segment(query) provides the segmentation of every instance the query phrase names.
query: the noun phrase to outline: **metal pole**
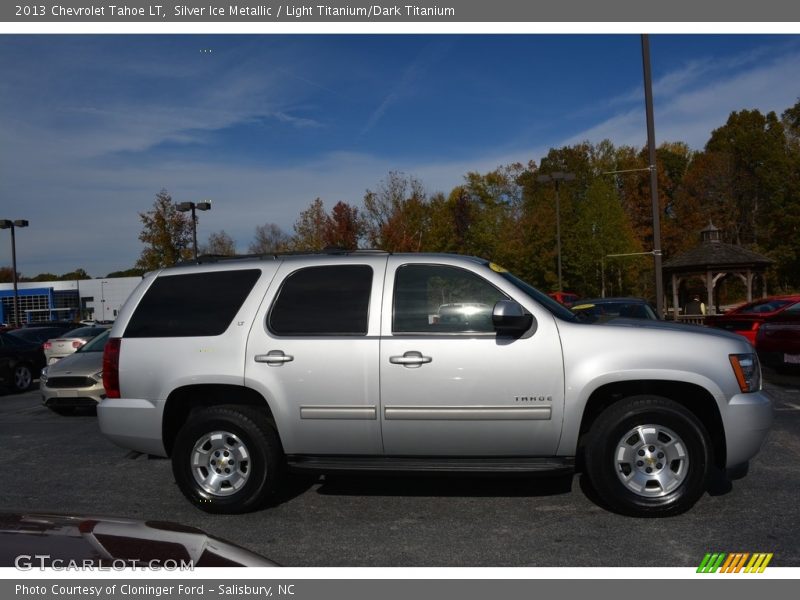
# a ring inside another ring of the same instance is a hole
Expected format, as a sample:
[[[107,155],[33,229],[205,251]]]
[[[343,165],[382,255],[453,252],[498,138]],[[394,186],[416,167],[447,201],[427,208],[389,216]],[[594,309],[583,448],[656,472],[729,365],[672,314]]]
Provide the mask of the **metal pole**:
[[[653,218],[653,246],[655,281],[655,289],[657,314],[663,319],[664,313],[662,260],[660,228],[660,209],[658,195],[656,164],[656,153],[654,124],[652,86],[650,62],[649,36],[643,33],[641,37],[645,94],[650,176],[650,182]]]
[[[17,327],[21,326],[19,311],[18,285],[17,274],[16,252],[15,247],[15,227],[12,222],[10,229],[11,229],[12,255],[12,276],[14,300],[14,316],[15,324]]]
[[[557,249],[558,271],[558,290],[563,292],[562,279],[562,260],[561,245],[560,222],[560,196],[559,192],[560,184],[560,180],[555,179],[556,202],[557,220],[556,227],[557,225]]]
[[[193,230],[193,241],[194,259],[197,263],[198,255],[197,230],[196,206],[192,202],[191,207],[192,220]]]

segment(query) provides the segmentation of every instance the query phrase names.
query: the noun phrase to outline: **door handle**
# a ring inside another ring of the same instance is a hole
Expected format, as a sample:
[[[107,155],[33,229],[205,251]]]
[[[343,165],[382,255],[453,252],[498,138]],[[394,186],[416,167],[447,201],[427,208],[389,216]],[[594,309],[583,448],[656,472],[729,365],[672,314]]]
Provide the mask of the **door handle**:
[[[264,363],[268,364],[270,366],[282,366],[283,364],[294,360],[294,356],[284,354],[284,352],[280,350],[272,350],[265,354],[259,354],[254,357],[255,362]]]
[[[432,362],[432,357],[423,356],[421,352],[415,351],[409,351],[400,356],[391,356],[388,361],[393,364],[397,364],[405,366],[409,368],[417,368],[424,364]]]

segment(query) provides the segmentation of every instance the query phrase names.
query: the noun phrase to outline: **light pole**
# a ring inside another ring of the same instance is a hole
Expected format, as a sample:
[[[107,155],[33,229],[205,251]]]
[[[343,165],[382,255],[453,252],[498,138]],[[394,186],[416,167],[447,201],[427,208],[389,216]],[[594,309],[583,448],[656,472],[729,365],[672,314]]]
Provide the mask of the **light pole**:
[[[177,210],[181,212],[186,212],[191,211],[191,217],[193,233],[193,244],[194,260],[197,261],[198,255],[197,232],[197,223],[196,210],[206,211],[211,209],[211,204],[209,201],[197,202],[199,203],[191,202],[182,202],[177,205]]]
[[[23,228],[29,226],[29,221],[25,220],[5,220],[0,220],[0,229],[11,229],[12,253],[12,273],[14,300],[14,322],[16,326],[20,326],[18,288],[16,258],[15,235],[15,227]]]
[[[563,181],[570,181],[575,179],[575,174],[570,172],[560,172],[556,171],[549,174],[539,175],[536,181],[543,183],[554,182],[555,186],[556,200],[556,227],[558,271],[558,290],[563,292],[562,281],[562,261],[561,244],[560,221],[560,183]]]
[[[655,280],[656,307],[659,318],[664,318],[663,279],[660,222],[660,214],[656,167],[656,155],[653,100],[651,73],[649,38],[648,34],[642,34],[641,39],[643,63],[643,72],[647,129],[651,196],[653,219],[653,249]]]

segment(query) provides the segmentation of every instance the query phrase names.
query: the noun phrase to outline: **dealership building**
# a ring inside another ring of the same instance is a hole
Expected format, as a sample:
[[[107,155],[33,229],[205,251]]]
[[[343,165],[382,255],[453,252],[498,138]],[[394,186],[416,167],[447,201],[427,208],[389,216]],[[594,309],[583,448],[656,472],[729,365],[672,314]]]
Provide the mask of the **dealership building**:
[[[33,323],[49,321],[75,321],[84,320],[113,321],[127,298],[141,281],[141,277],[121,277],[96,279],[36,282],[18,282],[18,299],[21,323]],[[14,292],[12,283],[0,283],[0,323],[14,323]]]

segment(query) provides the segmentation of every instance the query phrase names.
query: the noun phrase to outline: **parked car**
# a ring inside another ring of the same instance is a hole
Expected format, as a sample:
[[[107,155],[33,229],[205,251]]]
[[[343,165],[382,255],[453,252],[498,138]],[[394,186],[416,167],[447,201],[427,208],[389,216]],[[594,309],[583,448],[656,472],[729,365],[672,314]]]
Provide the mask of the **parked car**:
[[[565,306],[570,307],[579,299],[579,295],[575,293],[571,292],[559,291],[551,292],[546,295],[555,300],[561,304]]]
[[[756,339],[759,328],[765,323],[779,318],[786,311],[800,311],[800,295],[787,295],[763,298],[734,308],[721,315],[708,315],[705,320],[706,325],[727,330],[743,336],[755,346]]]
[[[72,354],[79,348],[98,335],[109,329],[107,326],[92,326],[88,327],[81,327],[67,332],[55,338],[49,340],[45,342],[43,347],[46,360],[46,364],[51,365],[63,358]]]
[[[94,408],[106,396],[102,381],[102,362],[104,346],[108,339],[110,331],[106,330],[78,349],[74,354],[67,356],[53,364],[43,368],[40,377],[40,388],[43,404],[54,412],[64,415],[73,413],[78,408]]]
[[[625,318],[657,320],[658,317],[655,310],[646,299],[633,297],[613,297],[609,298],[580,299],[570,309],[583,320],[594,323],[607,321],[616,318]]]
[[[56,338],[75,328],[73,324],[66,326],[56,326],[26,327],[15,329],[9,332],[12,335],[31,343],[36,343],[42,345],[47,341],[53,338]]]
[[[181,524],[163,521],[144,521],[108,516],[55,514],[28,512],[24,514],[0,512],[0,567],[14,567],[22,572],[57,567],[56,570],[70,570],[69,566],[91,571],[95,568],[113,569],[136,568],[149,569],[158,568],[175,569],[187,564],[195,567],[278,567],[276,563],[241,547],[210,535],[199,529]]]
[[[39,344],[31,343],[9,333],[0,333],[0,383],[19,393],[29,389],[34,379],[38,376],[44,364],[44,357]]]
[[[756,335],[755,346],[760,358],[764,364],[782,370],[791,368],[800,369],[800,303],[796,303],[775,315],[760,326]]]
[[[224,260],[168,268],[148,274],[124,304],[105,347],[103,381],[107,396],[96,408],[101,432],[125,449],[171,458],[175,482],[194,507],[213,513],[238,513],[258,509],[280,498],[284,468],[308,472],[440,472],[520,474],[585,472],[603,506],[630,516],[669,516],[688,510],[704,493],[714,468],[729,469],[738,475],[762,445],[772,421],[771,398],[761,390],[760,366],[752,347],[742,337],[719,330],[653,320],[615,319],[603,324],[582,324],[572,312],[494,263],[472,256],[362,252]],[[432,317],[444,302],[491,305],[491,319],[445,330]]]

